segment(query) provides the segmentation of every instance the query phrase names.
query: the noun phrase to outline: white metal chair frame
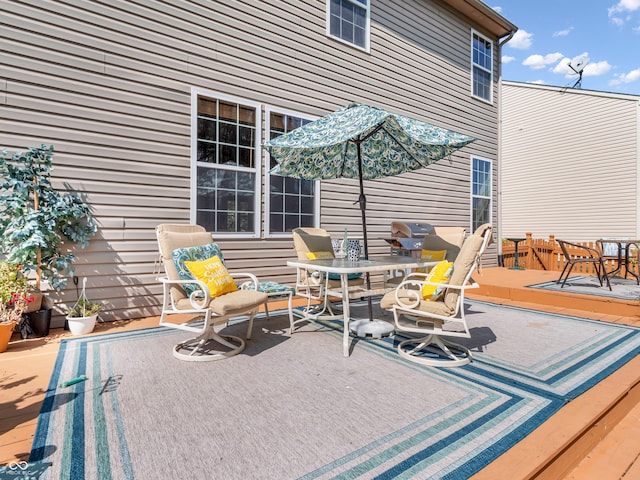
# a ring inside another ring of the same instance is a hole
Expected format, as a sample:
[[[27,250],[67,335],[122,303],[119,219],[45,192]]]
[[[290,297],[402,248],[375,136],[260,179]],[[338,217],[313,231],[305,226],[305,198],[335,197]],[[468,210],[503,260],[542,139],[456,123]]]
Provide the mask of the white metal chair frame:
[[[336,306],[331,304],[330,295],[342,296],[339,280],[331,280],[327,274],[316,270],[296,268],[296,277],[295,294],[307,299],[307,306],[301,310],[294,313],[302,318],[291,322],[290,334],[292,334],[296,325],[306,322],[311,318],[322,318],[327,319],[338,318],[339,314],[333,313]],[[326,243],[325,250],[333,253],[333,247],[330,235],[325,229],[301,227],[292,232],[297,257],[301,260],[307,260],[306,255],[309,246],[299,232],[310,237],[314,237]],[[362,290],[358,287],[364,283],[363,279],[349,280],[349,289]]]
[[[470,338],[470,332],[465,318],[464,307],[465,291],[480,287],[471,277],[479,264],[481,257],[491,240],[492,230],[490,226],[482,226],[477,230],[484,229],[482,241],[466,274],[459,284],[429,282],[427,273],[412,273],[406,276],[394,291],[395,300],[392,309],[396,331],[423,334],[421,338],[410,338],[399,343],[397,349],[400,356],[411,361],[432,366],[453,367],[469,363],[472,359],[470,349],[441,337],[453,337]],[[451,314],[445,315],[432,311],[419,308],[423,301],[422,290],[423,285],[430,285],[445,289],[443,298],[452,291],[459,292]],[[456,329],[444,329],[445,325],[449,327],[456,325]],[[473,236],[467,238],[465,242],[470,241]],[[408,320],[403,321],[402,316],[406,316]],[[454,272],[457,267],[454,262]],[[429,353],[434,355],[423,355]]]
[[[248,316],[247,340],[251,338],[254,318],[258,312],[260,305],[266,303],[268,296],[258,291],[242,290],[255,297],[254,306],[235,309],[223,315],[214,312],[211,306],[211,295],[206,284],[198,280],[189,280],[171,279],[167,277],[159,277],[163,290],[163,302],[159,325],[171,328],[194,333],[195,337],[179,343],[174,347],[173,354],[178,359],[189,361],[212,361],[230,357],[239,353],[245,348],[245,342],[242,338],[231,335],[223,335],[219,333],[232,317]],[[165,225],[157,226],[157,234],[162,231],[168,234],[175,233],[206,233],[203,228],[196,225]],[[242,272],[229,273],[234,279],[246,279],[241,283],[252,282],[256,290],[259,282],[254,274]],[[198,289],[190,294],[187,298],[176,298],[174,292],[184,292],[183,286],[189,284],[197,285]],[[180,323],[169,322],[168,318],[173,315],[196,315]],[[172,261],[170,257],[171,252],[165,252],[159,237],[158,239],[159,247],[163,262]],[[230,350],[212,352],[208,347],[211,342],[217,342]],[[188,227],[193,227],[194,230],[187,232]],[[235,292],[220,296],[233,295]],[[171,230],[177,226],[177,231]],[[184,303],[188,299],[188,306]]]

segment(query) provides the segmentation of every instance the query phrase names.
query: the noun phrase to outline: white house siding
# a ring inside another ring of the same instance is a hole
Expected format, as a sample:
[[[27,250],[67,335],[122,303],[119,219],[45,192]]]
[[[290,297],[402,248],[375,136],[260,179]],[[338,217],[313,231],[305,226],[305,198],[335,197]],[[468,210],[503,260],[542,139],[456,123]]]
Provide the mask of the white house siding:
[[[638,165],[640,160],[640,97],[636,96],[508,82],[502,82],[502,225],[503,237],[522,236],[529,231],[536,237],[546,238],[550,235],[570,241],[594,241],[601,237],[639,237]]]
[[[470,226],[469,156],[477,155],[497,162],[497,74],[494,80],[494,105],[470,97],[470,28],[494,38],[440,1],[373,1],[371,9],[371,51],[367,54],[325,36],[325,2],[319,0],[295,1],[268,0],[258,1],[74,1],[12,0],[0,2],[1,43],[0,48],[0,145],[12,151],[43,143],[56,145],[54,183],[83,192],[101,227],[88,249],[77,251],[76,275],[88,278],[88,297],[109,303],[105,319],[132,318],[159,313],[160,287],[153,270],[157,254],[154,227],[162,222],[188,222],[190,213],[190,94],[192,86],[319,117],[351,101],[369,103],[477,137],[476,142],[423,171],[388,179],[365,182],[371,254],[389,251],[382,238],[389,235],[391,220],[401,220]],[[293,281],[293,271],[284,265],[293,254],[291,239],[225,240],[220,242],[232,271],[254,271],[262,280]],[[356,181],[323,181],[321,224],[331,232],[341,233],[346,225],[353,236],[361,235]],[[76,300],[76,290],[72,286],[54,298],[59,307]],[[497,262],[495,249],[486,258],[485,265]],[[496,73],[499,57],[494,45]]]

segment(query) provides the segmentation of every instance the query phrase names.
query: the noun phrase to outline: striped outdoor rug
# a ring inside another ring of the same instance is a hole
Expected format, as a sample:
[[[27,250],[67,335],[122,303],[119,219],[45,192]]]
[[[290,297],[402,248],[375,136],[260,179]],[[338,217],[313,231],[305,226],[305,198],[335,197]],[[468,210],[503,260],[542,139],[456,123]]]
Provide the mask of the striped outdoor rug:
[[[601,287],[597,277],[590,276],[575,276],[567,279],[565,286],[561,288],[561,283],[553,281],[530,285],[527,287],[542,289],[557,292],[572,293],[610,297],[640,302],[640,288],[635,279],[615,277],[610,278],[611,290],[605,284]]]
[[[394,338],[356,341],[349,359],[342,356],[341,325],[333,323],[322,326],[313,323],[291,336],[287,335],[288,318],[282,313],[256,320],[253,338],[244,352],[227,360],[208,363],[186,363],[172,358],[171,347],[186,334],[161,328],[67,340],[63,341],[39,419],[30,461],[45,471],[41,478],[100,479],[339,479],[468,478],[523,438],[560,408],[640,353],[640,331],[634,328],[477,302],[468,305],[468,317],[473,337],[466,342],[473,349],[474,363],[453,369],[426,368],[397,357]],[[88,380],[63,388],[61,383],[84,374]],[[229,333],[244,335],[245,323],[228,326]]]

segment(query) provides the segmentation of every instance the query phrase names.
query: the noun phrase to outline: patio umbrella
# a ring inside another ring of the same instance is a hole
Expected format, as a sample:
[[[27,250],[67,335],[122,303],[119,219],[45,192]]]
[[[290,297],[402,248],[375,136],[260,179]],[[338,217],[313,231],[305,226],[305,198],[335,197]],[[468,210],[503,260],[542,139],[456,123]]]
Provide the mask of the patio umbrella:
[[[363,181],[388,177],[419,169],[448,155],[471,142],[474,138],[371,106],[353,103],[265,143],[265,147],[278,164],[270,171],[281,175],[310,180],[350,178],[359,180],[360,192],[358,201],[361,211],[364,246],[364,257],[368,260],[368,242],[366,226],[366,199]],[[370,280],[367,274],[367,287],[370,288]]]

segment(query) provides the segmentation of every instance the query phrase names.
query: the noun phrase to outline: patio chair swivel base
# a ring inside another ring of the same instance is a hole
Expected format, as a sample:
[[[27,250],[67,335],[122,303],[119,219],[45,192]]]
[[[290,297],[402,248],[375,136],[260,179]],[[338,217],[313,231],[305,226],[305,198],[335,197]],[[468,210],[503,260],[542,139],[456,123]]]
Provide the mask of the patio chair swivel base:
[[[245,347],[245,341],[240,337],[228,335],[220,335],[211,328],[202,334],[194,338],[183,341],[175,346],[173,350],[174,357],[185,361],[208,361],[224,359],[235,355],[243,351]]]
[[[350,323],[349,327],[351,332],[358,337],[369,338],[374,338],[378,339],[392,335],[395,331],[393,325],[383,320],[358,319]]]
[[[400,356],[408,360],[428,366],[455,367],[470,363],[472,359],[470,351],[461,345],[446,340],[437,335],[429,335],[422,338],[414,338],[403,341],[398,344],[398,352]]]

